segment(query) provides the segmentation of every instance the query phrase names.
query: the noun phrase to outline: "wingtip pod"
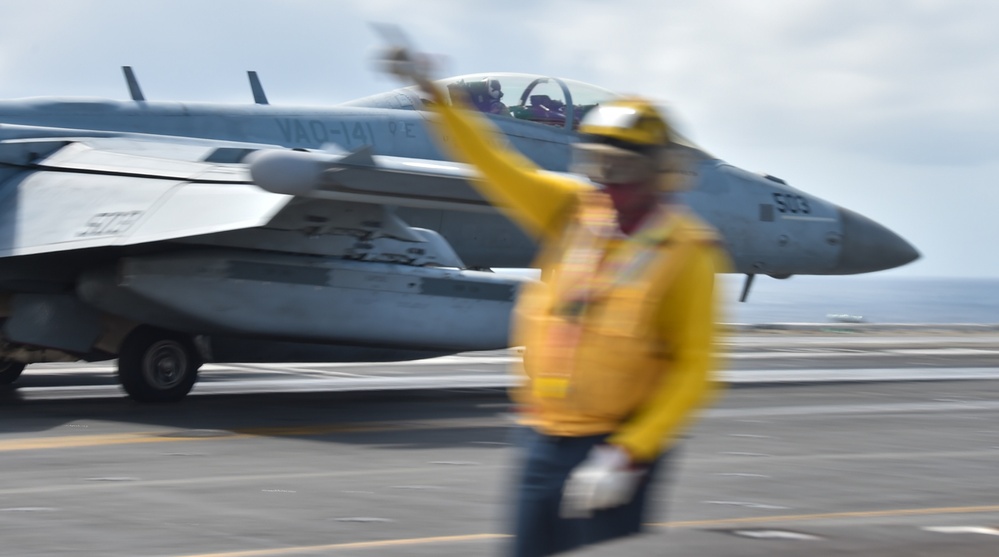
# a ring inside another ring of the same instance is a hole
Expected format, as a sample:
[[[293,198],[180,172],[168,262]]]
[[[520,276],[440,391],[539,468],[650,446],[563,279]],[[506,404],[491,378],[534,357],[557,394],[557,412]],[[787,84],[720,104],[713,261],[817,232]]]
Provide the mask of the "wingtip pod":
[[[249,170],[254,183],[260,187],[273,193],[301,196],[310,193],[320,186],[326,165],[310,153],[290,150],[263,150],[251,154],[247,161],[249,165]]]

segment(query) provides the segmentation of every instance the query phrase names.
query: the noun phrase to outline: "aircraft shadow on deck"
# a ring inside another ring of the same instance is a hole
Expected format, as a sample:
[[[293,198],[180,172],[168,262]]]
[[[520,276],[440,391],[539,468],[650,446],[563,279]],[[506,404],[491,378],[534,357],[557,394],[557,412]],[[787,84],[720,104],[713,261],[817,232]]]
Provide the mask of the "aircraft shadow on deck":
[[[26,400],[18,395],[17,388],[0,389],[0,433],[53,432],[71,424],[102,422],[145,425],[155,429],[149,436],[200,439],[244,435],[287,438],[347,445],[376,445],[420,449],[463,446],[475,441],[500,448],[511,442],[516,427],[510,415],[509,399],[503,389],[370,392],[347,392],[204,395],[173,403],[151,405],[138,403],[128,399],[56,400]],[[91,427],[86,433],[74,428],[72,435],[97,433],[97,428]]]

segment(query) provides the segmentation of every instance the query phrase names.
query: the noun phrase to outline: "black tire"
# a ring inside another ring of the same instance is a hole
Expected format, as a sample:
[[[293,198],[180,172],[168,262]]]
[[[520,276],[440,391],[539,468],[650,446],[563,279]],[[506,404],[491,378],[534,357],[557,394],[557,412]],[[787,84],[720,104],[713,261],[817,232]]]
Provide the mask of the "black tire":
[[[141,402],[175,402],[184,398],[191,390],[197,379],[198,370],[202,363],[192,340],[189,336],[152,327],[141,326],[124,338],[119,354],[118,367],[119,379],[125,391],[135,400]]]
[[[10,360],[0,360],[0,385],[8,385],[14,383],[19,377],[27,364]]]

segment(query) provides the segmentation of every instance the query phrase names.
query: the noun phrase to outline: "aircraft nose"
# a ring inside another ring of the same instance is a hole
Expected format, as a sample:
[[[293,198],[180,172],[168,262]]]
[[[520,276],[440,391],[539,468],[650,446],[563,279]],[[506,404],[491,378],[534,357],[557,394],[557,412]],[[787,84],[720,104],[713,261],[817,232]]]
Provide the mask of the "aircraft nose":
[[[864,216],[845,208],[839,207],[842,235],[841,248],[837,272],[844,274],[864,273],[890,269],[904,265],[919,258],[920,254],[909,242],[887,228]]]

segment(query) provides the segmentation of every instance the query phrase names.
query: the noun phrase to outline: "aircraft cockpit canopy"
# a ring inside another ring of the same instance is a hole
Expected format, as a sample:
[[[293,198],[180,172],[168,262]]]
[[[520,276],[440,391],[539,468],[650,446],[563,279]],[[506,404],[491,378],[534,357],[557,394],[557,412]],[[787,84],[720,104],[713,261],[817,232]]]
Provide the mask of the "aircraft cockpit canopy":
[[[573,80],[518,73],[483,73],[466,75],[443,79],[436,82],[446,91],[449,103],[463,96],[472,106],[485,113],[569,129],[575,129],[586,112],[601,103],[621,97],[611,91],[589,84]],[[345,103],[344,106],[414,110],[426,108],[431,101],[423,96],[415,87],[408,87]]]
[[[463,97],[475,108],[482,112],[571,129],[575,129],[586,112],[598,104],[620,97],[615,93],[599,87],[574,80],[515,73],[469,74],[437,81],[447,92],[450,101]]]

